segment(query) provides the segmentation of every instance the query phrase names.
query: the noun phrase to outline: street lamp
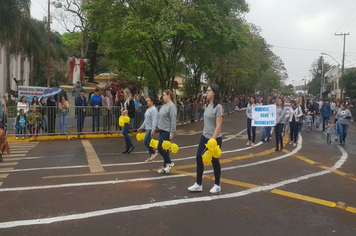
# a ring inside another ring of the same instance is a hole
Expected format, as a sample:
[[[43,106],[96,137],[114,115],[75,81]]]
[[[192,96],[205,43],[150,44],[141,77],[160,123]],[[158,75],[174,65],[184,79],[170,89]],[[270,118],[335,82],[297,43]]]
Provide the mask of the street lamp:
[[[322,52],[321,55],[327,55],[331,57],[337,64],[339,67],[340,65],[336,59],[331,55],[327,53]]]

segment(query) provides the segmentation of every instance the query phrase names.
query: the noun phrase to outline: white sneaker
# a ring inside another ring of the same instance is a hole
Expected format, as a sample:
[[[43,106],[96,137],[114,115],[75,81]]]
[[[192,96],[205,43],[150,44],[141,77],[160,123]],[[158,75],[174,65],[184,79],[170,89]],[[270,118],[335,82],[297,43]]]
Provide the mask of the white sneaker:
[[[221,191],[221,187],[218,185],[214,184],[214,185],[210,191],[210,193],[217,193]]]
[[[160,167],[162,168],[158,170],[158,173],[162,174],[166,173],[165,170],[165,168],[164,167]]]
[[[171,168],[174,166],[174,162],[169,163],[171,164],[166,164],[166,167],[164,169],[165,173],[169,173]]]
[[[18,137],[14,138],[17,140],[18,140]]]
[[[201,192],[203,190],[202,185],[198,185],[197,183],[193,183],[195,184],[188,188],[189,191],[194,192]]]

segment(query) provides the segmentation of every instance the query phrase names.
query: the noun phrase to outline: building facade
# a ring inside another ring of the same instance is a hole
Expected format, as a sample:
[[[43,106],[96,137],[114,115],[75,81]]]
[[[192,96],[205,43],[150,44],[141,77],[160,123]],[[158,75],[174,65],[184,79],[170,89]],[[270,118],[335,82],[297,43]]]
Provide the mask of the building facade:
[[[10,65],[8,69],[7,65],[7,53],[4,47],[0,44],[0,93],[9,100],[11,93],[9,97],[7,93],[6,94],[7,80],[7,73],[9,69],[10,73],[10,86],[11,90],[17,91],[18,87],[18,86],[15,81],[14,78],[19,81],[19,80],[23,80],[23,83],[21,85],[25,86],[29,86],[30,64],[29,60],[26,57],[23,61],[23,65],[21,67],[21,57],[20,55],[16,56],[10,56]],[[10,99],[14,99],[13,97]]]

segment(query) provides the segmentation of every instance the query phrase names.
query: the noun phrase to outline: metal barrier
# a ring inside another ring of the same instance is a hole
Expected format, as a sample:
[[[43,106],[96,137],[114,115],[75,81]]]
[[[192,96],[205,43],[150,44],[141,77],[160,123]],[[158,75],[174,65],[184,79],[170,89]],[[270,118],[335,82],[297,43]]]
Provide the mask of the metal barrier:
[[[48,106],[37,106],[35,114],[33,106],[24,108],[13,107],[8,107],[4,124],[7,136],[26,138],[33,136],[52,135],[66,135],[89,134],[114,134],[122,131],[122,127],[118,125],[118,120],[121,114],[121,107],[117,106],[110,107],[71,107],[67,110],[63,110],[56,106],[52,107]],[[199,104],[188,104],[184,105],[178,104],[177,109],[177,124],[181,125],[198,121],[203,119],[205,105],[201,103]],[[135,112],[135,116],[133,125],[131,129],[136,130],[141,126],[144,120],[144,115],[148,107],[143,105],[140,112]],[[235,111],[236,103],[222,103],[224,114],[229,114]],[[23,108],[27,119],[24,121],[20,120],[19,114],[21,108]],[[158,111],[162,106],[157,106]]]

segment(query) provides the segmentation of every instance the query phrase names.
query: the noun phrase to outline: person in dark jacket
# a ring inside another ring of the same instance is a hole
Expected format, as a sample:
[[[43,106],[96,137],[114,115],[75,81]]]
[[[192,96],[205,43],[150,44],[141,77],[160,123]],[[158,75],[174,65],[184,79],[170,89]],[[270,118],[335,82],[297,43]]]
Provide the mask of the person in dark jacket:
[[[129,130],[134,122],[135,112],[135,108],[134,101],[132,98],[132,96],[130,91],[127,87],[125,90],[124,88],[124,97],[125,101],[124,103],[124,107],[121,108],[121,114],[125,116],[129,116],[130,120],[130,123],[125,125],[122,132],[125,138],[126,149],[123,152],[123,154],[127,153],[131,153],[135,147],[134,147],[131,139],[128,133],[130,131]]]
[[[328,122],[330,117],[332,114],[331,107],[329,103],[324,99],[323,101],[323,105],[321,106],[320,113],[322,118],[323,126],[323,130],[321,131],[325,131],[325,128]]]
[[[55,124],[57,112],[57,96],[53,96],[47,99],[48,119],[48,133],[52,134],[55,133]]]
[[[73,89],[71,93],[74,99],[74,100],[79,97],[80,97],[80,95],[81,91],[85,91],[84,90],[80,84],[79,80],[78,82],[77,80],[76,85]]]
[[[92,131],[95,132],[95,125],[96,127],[96,131],[99,132],[100,120],[100,107],[102,107],[102,96],[99,95],[99,90],[97,87],[94,91],[94,95],[92,96],[90,100],[90,104],[92,108]]]
[[[76,105],[75,113],[77,117],[77,130],[79,136],[83,129],[83,128],[86,111],[87,105],[86,97],[83,95],[85,95],[85,91],[84,90],[80,92],[80,96],[75,99],[75,107]]]

